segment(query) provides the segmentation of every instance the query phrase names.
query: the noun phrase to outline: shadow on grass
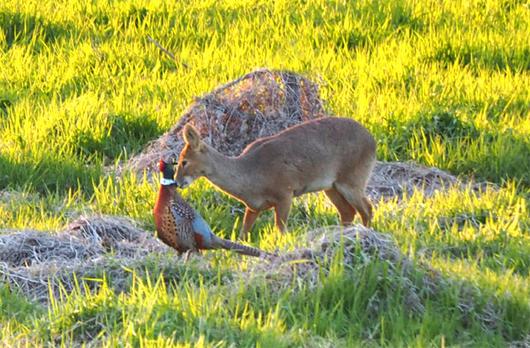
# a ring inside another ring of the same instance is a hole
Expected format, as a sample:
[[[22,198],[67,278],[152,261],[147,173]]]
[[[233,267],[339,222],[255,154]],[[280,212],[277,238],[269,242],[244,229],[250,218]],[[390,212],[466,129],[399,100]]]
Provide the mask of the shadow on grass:
[[[446,43],[440,46],[428,60],[432,60],[436,62],[440,62],[446,66],[450,66],[457,63],[464,67],[482,67],[497,71],[508,69],[514,71],[523,70],[530,71],[530,46],[515,48],[501,48],[491,45],[487,47],[483,46],[475,46],[471,45],[457,46],[450,43]]]
[[[16,99],[16,97],[14,93],[6,92],[1,90],[0,95],[0,121],[1,119],[8,116],[9,108],[15,103]]]
[[[23,188],[40,193],[59,192],[66,192],[71,189],[75,190],[81,188],[90,193],[93,187],[92,182],[99,178],[103,173],[102,166],[94,165],[89,166],[72,158],[59,158],[45,157],[38,159],[28,158],[27,161],[16,161],[0,155],[0,190],[8,188],[15,189],[19,189]]]
[[[448,244],[430,247],[421,252],[427,254],[427,256],[435,254],[439,257],[453,259],[460,259],[465,260],[471,263],[477,263],[479,267],[484,267],[489,269],[497,274],[502,275],[508,272],[517,274],[523,277],[528,277],[530,273],[530,260],[529,247],[525,246],[526,240],[523,238],[511,238],[505,231],[504,236],[492,240],[484,241],[466,241],[462,240]]]
[[[15,159],[0,154],[0,189],[25,187],[38,192],[43,193],[50,191],[66,192],[70,189],[81,189],[88,194],[92,193],[93,185],[104,173],[104,166],[113,165],[115,161],[140,151],[150,140],[156,138],[161,132],[157,123],[146,115],[136,115],[124,113],[109,115],[109,131],[102,137],[97,138],[88,131],[79,131],[72,136],[64,127],[56,126],[48,135],[49,143],[59,143],[64,141],[60,148],[65,152],[60,154],[43,151],[36,154],[27,153],[19,156]]]
[[[439,109],[420,113],[408,122],[398,121],[394,119],[390,120],[387,127],[376,129],[377,136],[385,148],[389,150],[391,156],[401,160],[414,160],[427,165],[450,171],[455,174],[473,175],[479,179],[500,183],[504,180],[513,180],[527,187],[530,187],[530,141],[510,129],[498,132],[478,130],[473,123],[459,118],[454,110]]]
[[[335,43],[335,48],[339,51],[343,49],[353,50],[358,49],[371,49],[389,37],[397,33],[410,31],[413,32],[421,32],[427,27],[422,17],[414,14],[412,9],[405,5],[402,1],[392,2],[389,6],[378,2],[373,2],[361,5],[359,10],[354,12],[354,17],[358,22],[358,27],[352,30],[345,30],[340,33]]]
[[[141,151],[146,144],[150,141],[161,135],[162,131],[156,122],[146,114],[135,115],[131,113],[120,113],[107,116],[111,125],[108,133],[102,138],[95,138],[93,134],[89,132],[78,132],[72,139],[75,154],[85,160],[98,159],[102,159],[106,165],[121,156],[125,155],[129,156]]]
[[[27,44],[33,41],[38,45],[40,40],[47,45],[52,44],[62,38],[69,38],[77,34],[76,26],[56,23],[52,22],[45,18],[24,13],[4,11],[0,11],[0,30],[3,30],[7,47],[9,49],[16,44]]]

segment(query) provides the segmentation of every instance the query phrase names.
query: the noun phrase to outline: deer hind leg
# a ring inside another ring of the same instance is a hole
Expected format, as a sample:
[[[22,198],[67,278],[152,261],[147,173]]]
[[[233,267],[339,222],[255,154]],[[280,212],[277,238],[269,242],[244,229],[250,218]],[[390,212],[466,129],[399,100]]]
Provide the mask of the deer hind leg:
[[[260,211],[256,211],[252,210],[247,207],[246,207],[244,216],[243,220],[243,224],[240,231],[239,238],[239,239],[244,240],[246,240],[248,233],[252,227],[257,218],[260,213]]]
[[[287,221],[289,214],[292,201],[292,197],[288,196],[276,202],[274,206],[275,212],[275,223],[280,232],[285,233],[287,229]]]
[[[362,222],[364,226],[368,227],[372,219],[373,214],[372,210],[372,206],[369,200],[365,196],[363,190],[357,187],[353,187],[347,184],[341,183],[335,183],[334,186],[339,193],[358,211],[361,216]]]
[[[334,204],[338,211],[340,215],[341,220],[341,224],[345,226],[350,225],[353,221],[355,216],[356,210],[337,190],[332,188],[332,189],[325,190],[325,193],[333,204]]]

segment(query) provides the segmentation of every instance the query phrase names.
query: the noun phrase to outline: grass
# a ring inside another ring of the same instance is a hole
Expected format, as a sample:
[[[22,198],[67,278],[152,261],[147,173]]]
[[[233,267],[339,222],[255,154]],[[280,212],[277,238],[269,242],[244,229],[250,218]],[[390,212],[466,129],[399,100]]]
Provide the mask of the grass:
[[[464,318],[455,308],[459,289],[456,285],[438,298],[429,298],[424,315],[412,315],[405,310],[403,295],[393,293],[387,282],[398,280],[378,277],[386,266],[378,261],[353,270],[338,269],[322,279],[317,290],[294,284],[290,290],[277,293],[266,283],[239,284],[235,289],[217,277],[245,264],[231,254],[211,253],[206,256],[211,264],[211,275],[191,264],[173,277],[157,268],[156,260],[145,265],[149,273],[132,271],[130,288],[122,294],[105,285],[113,279],[102,280],[100,291],[91,294],[73,293],[47,307],[29,302],[12,288],[0,287],[0,342],[9,345],[91,342],[97,345],[172,346],[424,346],[428,345],[501,346],[529,335],[530,203],[530,7],[526,1],[373,1],[207,1],[183,2],[129,0],[121,1],[4,1],[0,7],[0,228],[57,230],[81,213],[98,212],[130,216],[153,230],[151,211],[157,185],[131,173],[107,177],[103,169],[127,159],[174,124],[194,97],[257,67],[291,69],[321,82],[321,93],[330,112],[354,118],[366,125],[378,140],[378,157],[383,160],[410,160],[497,184],[499,189],[482,192],[455,189],[427,198],[419,191],[401,201],[380,202],[373,227],[394,237],[401,250],[416,262],[426,262],[449,278],[473,285],[485,300],[492,299],[502,308],[501,323],[495,330],[484,330],[474,316]],[[281,237],[271,229],[272,215],[264,214],[254,229],[251,242],[265,248],[293,248],[300,244],[308,230],[338,222],[336,214],[321,193],[296,200],[290,220],[291,233]],[[241,207],[202,180],[184,193],[221,235],[232,236],[240,222],[231,211]],[[174,62],[146,39],[149,34],[177,56]],[[367,310],[373,298],[380,300],[378,310]]]

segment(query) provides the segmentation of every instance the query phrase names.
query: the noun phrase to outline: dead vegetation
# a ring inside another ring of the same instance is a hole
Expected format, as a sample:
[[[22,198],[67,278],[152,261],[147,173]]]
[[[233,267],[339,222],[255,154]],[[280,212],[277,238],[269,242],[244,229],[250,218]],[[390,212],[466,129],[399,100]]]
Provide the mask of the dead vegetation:
[[[0,235],[0,280],[14,286],[33,299],[44,302],[48,301],[48,285],[56,291],[62,286],[66,289],[74,289],[74,273],[81,277],[92,274],[103,267],[108,260],[113,259],[118,262],[140,259],[150,253],[163,251],[167,248],[156,240],[151,234],[141,229],[131,220],[126,218],[113,216],[94,216],[89,218],[85,217],[80,217],[69,225],[62,231],[56,234],[33,231],[22,231],[17,233]]]
[[[431,196],[437,192],[443,191],[455,187],[463,188],[470,186],[473,190],[480,191],[484,190],[488,186],[493,186],[489,183],[481,183],[467,182],[448,173],[437,168],[423,166],[410,162],[377,162],[367,187],[367,193],[374,202],[384,199],[389,199],[398,198],[399,200],[405,195],[410,196],[416,190],[421,190],[426,197]]]

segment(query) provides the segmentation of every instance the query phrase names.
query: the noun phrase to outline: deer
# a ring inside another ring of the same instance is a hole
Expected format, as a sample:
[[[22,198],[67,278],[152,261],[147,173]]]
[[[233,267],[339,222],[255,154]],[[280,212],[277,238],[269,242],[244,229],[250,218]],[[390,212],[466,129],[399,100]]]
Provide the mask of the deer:
[[[232,157],[224,155],[202,140],[198,131],[189,123],[183,129],[184,146],[178,158],[175,180],[179,187],[185,188],[198,178],[205,177],[217,188],[246,205],[239,238],[244,240],[261,212],[273,208],[275,213],[275,225],[282,234],[287,230],[287,222],[293,198],[306,193],[324,191],[327,196],[339,212],[341,224],[345,226],[353,223],[357,211],[360,215],[363,225],[368,227],[373,217],[372,205],[365,194],[366,185],[376,162],[376,141],[367,129],[353,119],[336,117],[326,117],[304,122],[286,129],[274,135],[257,139],[246,147],[239,156]]]

